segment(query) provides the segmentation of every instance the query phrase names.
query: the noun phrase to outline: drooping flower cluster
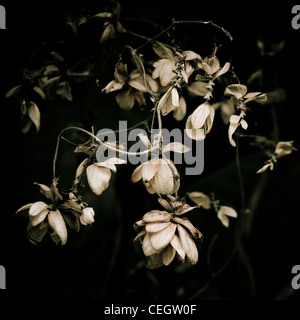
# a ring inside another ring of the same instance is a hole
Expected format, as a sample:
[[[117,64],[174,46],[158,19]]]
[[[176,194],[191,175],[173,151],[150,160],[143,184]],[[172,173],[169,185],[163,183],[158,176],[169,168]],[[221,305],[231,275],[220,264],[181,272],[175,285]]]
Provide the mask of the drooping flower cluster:
[[[142,229],[133,241],[141,243],[143,252],[146,257],[146,266],[151,269],[155,269],[160,267],[163,265],[167,266],[173,261],[175,257],[182,262],[185,261],[192,264],[196,264],[198,260],[198,250],[195,241],[203,238],[200,231],[196,229],[187,217],[182,217],[182,215],[194,209],[196,207],[192,207],[185,203],[185,199],[175,200],[177,199],[171,196],[167,196],[166,198],[160,198],[159,201],[166,211],[153,210],[145,214],[141,220],[135,223],[135,227],[137,230]]]
[[[66,225],[69,225],[74,230],[79,231],[81,222],[82,225],[87,225],[93,223],[95,214],[93,208],[89,207],[72,193],[71,193],[66,196],[60,192],[57,186],[57,180],[54,179],[50,188],[43,184],[36,183],[39,187],[41,192],[48,200],[49,202],[39,201],[25,205],[17,210],[17,214],[27,215],[29,219],[29,223],[27,229],[27,234],[28,238],[33,244],[37,244],[41,243],[47,233],[56,244],[65,245],[67,241],[68,234]]]

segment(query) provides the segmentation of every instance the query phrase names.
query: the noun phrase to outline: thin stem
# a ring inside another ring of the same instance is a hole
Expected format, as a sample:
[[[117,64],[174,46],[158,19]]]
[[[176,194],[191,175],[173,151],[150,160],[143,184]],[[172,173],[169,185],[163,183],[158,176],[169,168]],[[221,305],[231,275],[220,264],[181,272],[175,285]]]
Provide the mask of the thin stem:
[[[236,163],[237,171],[239,182],[241,199],[242,211],[244,213],[246,208],[245,203],[245,193],[243,179],[241,169],[240,159],[239,154],[239,136],[237,136],[236,143]]]

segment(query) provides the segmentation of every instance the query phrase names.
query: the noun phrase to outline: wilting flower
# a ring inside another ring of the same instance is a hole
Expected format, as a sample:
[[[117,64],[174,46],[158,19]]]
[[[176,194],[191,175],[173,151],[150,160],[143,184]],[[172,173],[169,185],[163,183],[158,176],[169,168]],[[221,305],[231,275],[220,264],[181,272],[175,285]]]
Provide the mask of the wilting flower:
[[[35,244],[40,244],[46,234],[49,234],[52,240],[57,244],[65,245],[67,241],[67,230],[66,223],[72,228],[79,231],[79,221],[83,224],[89,224],[93,222],[94,210],[88,207],[72,194],[70,194],[68,199],[63,199],[63,197],[60,193],[57,187],[57,180],[54,179],[50,188],[43,184],[36,183],[39,187],[41,193],[51,202],[49,204],[43,201],[28,204],[23,206],[17,210],[17,214],[27,214],[29,218],[29,223],[27,229],[27,234],[29,241]]]
[[[138,229],[143,228],[136,237],[134,241],[138,241],[142,244],[142,249],[146,257],[146,266],[151,269],[156,269],[163,265],[167,266],[177,257],[181,262],[185,261],[192,264],[196,264],[198,260],[198,250],[195,241],[202,238],[201,232],[195,228],[188,218],[180,216],[195,208],[186,204],[184,199],[176,200],[174,197],[168,196],[166,200],[162,198],[159,200],[161,204],[168,211],[153,210],[145,214],[141,220],[135,223],[135,228]]]
[[[211,130],[213,123],[215,113],[215,109],[207,102],[204,102],[204,103],[197,107],[194,111],[188,118],[186,124],[186,131],[188,135],[191,139],[198,140],[203,140],[206,136]],[[203,130],[198,130],[201,129]]]
[[[121,164],[126,162],[118,158],[110,158],[102,162],[96,162],[92,164],[88,165],[89,158],[87,158],[81,162],[76,171],[75,183],[83,173],[86,172],[87,181],[91,189],[96,195],[100,195],[108,188],[111,177],[111,171],[115,172],[117,171],[116,164]]]
[[[178,52],[173,48],[168,47],[159,42],[154,41],[152,46],[157,55],[162,59],[155,61],[153,65],[155,69],[152,74],[153,79],[159,78],[160,82],[162,86],[167,86],[175,83],[180,84],[181,81],[188,83],[188,78],[193,72],[193,71],[198,69],[198,64],[201,60],[201,56],[193,51],[185,51],[181,53]]]
[[[220,65],[220,64],[219,60],[215,54],[211,54],[213,55],[208,56],[203,59],[199,65],[199,67],[205,71],[206,75],[208,78],[209,79],[215,80],[216,79],[227,72],[228,71],[230,67],[230,63],[228,62],[226,62],[222,68]]]
[[[232,137],[234,133],[240,125],[245,130],[247,129],[248,125],[244,118],[246,114],[247,109],[246,104],[251,101],[254,101],[260,103],[264,103],[267,99],[267,95],[260,92],[247,93],[247,86],[239,84],[233,84],[226,87],[224,94],[232,98],[237,109],[241,113],[238,115],[232,115],[230,118],[230,123],[228,133],[229,140],[232,146],[236,146],[236,144]]]
[[[294,147],[293,146],[294,141],[289,141],[283,142],[285,141],[280,141],[275,145],[275,149],[273,154],[270,154],[270,159],[267,160],[264,166],[257,171],[258,174],[264,172],[268,169],[273,170],[275,164],[279,158],[286,156],[292,153],[292,151],[296,151],[297,149]]]
[[[108,93],[122,89],[126,85],[130,88],[116,95],[116,100],[120,107],[124,109],[129,110],[133,108],[136,101],[141,106],[146,105],[146,101],[143,93],[147,93],[148,91],[145,85],[145,82],[139,71],[135,68],[129,75],[127,69],[127,65],[122,63],[121,61],[116,64],[114,75],[115,79],[108,83],[106,87],[101,90],[106,93]],[[150,75],[146,74],[145,79],[153,92],[157,92],[159,88],[158,89],[158,84],[154,81]]]
[[[205,194],[201,192],[190,192],[192,193],[188,193],[189,198],[199,207],[201,207],[207,210],[213,207],[216,213],[217,213],[217,217],[225,227],[229,228],[229,221],[228,217],[236,218],[237,217],[237,213],[232,207],[220,205],[220,201],[210,197]]]
[[[168,90],[162,97],[159,102],[157,107],[161,112],[163,116],[167,115],[167,114],[175,109],[180,107],[179,96],[177,88],[175,86],[171,86]]]
[[[178,172],[174,164],[171,160],[165,159],[151,159],[144,163],[138,166],[134,171],[131,178],[132,183],[138,182],[141,178],[148,192],[152,194],[156,193],[160,195],[169,195],[173,194],[178,191],[180,183],[179,176]]]

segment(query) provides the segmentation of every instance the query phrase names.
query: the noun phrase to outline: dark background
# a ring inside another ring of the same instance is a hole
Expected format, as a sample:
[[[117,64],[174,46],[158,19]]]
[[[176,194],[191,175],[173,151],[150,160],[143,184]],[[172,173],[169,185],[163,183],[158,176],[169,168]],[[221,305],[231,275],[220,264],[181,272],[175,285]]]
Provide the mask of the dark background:
[[[20,111],[18,105],[7,103],[3,96],[12,87],[22,82],[22,70],[27,66],[36,47],[42,52],[55,48],[61,48],[69,62],[80,54],[88,56],[97,52],[96,60],[99,65],[107,58],[106,68],[99,70],[100,87],[111,81],[113,66],[126,40],[136,47],[144,41],[125,35],[99,49],[97,42],[98,32],[97,28],[61,46],[58,42],[66,36],[66,16],[88,11],[97,13],[102,4],[96,1],[80,1],[73,3],[64,1],[38,2],[4,3],[7,14],[7,29],[0,32],[1,50],[0,70],[1,88],[1,180],[2,190],[0,220],[0,262],[7,270],[7,295],[24,299],[31,295],[48,298],[126,301],[148,301],[152,299],[184,300],[189,298],[214,300],[249,299],[271,300],[278,299],[298,300],[299,292],[291,290],[292,266],[300,264],[299,203],[299,152],[280,160],[274,172],[258,176],[254,174],[266,160],[258,148],[250,147],[248,142],[241,146],[241,161],[246,192],[247,205],[253,209],[252,215],[242,222],[232,221],[229,229],[225,229],[211,212],[199,211],[192,212],[189,217],[204,235],[197,265],[192,267],[174,263],[167,268],[151,271],[142,266],[144,259],[140,248],[131,244],[135,235],[132,225],[148,211],[159,207],[154,196],[148,195],[141,184],[129,185],[133,166],[121,167],[113,178],[109,188],[99,198],[86,191],[87,202],[96,210],[95,224],[83,228],[79,234],[70,231],[66,246],[58,247],[50,240],[38,248],[28,242],[26,235],[27,220],[13,215],[18,208],[27,203],[42,200],[34,182],[50,184],[52,175],[52,163],[57,134],[67,125],[77,125],[88,129],[93,125],[97,131],[104,127],[117,129],[119,118],[133,124],[149,116],[149,111],[136,108],[130,113],[119,109],[111,96],[103,96],[93,78],[82,84],[72,84],[73,103],[60,100],[39,105],[42,115],[42,124],[39,136],[32,130],[24,136],[19,129]],[[172,19],[212,21],[228,30],[235,39],[231,43],[221,31],[210,26],[179,26],[173,36],[182,48],[194,50],[204,56],[210,53],[215,43],[224,45],[218,50],[221,63],[231,61],[240,80],[243,84],[256,69],[263,68],[264,79],[260,84],[253,84],[253,91],[269,92],[279,87],[286,89],[286,100],[271,107],[254,107],[255,115],[249,115],[249,133],[277,137],[283,141],[294,140],[299,151],[298,116],[299,112],[299,48],[300,32],[291,28],[293,2],[261,2],[169,1],[121,1],[122,11],[119,19],[125,28],[151,37],[169,25]],[[237,209],[241,207],[234,151],[227,141],[227,129],[216,116],[214,128],[205,141],[205,170],[200,177],[182,177],[181,196],[187,191],[215,192]],[[70,146],[64,145],[58,165],[63,185],[72,178],[81,159]],[[240,243],[244,250],[236,253],[224,270],[211,281],[208,256],[212,270],[218,270],[230,255],[235,245],[235,238],[241,224],[245,228]],[[285,41],[284,49],[274,57],[261,57],[256,44],[258,38],[270,45]],[[179,125],[170,119],[165,122],[170,127]],[[271,117],[275,115],[278,122],[275,129]],[[257,114],[259,118],[258,123],[253,120]]]

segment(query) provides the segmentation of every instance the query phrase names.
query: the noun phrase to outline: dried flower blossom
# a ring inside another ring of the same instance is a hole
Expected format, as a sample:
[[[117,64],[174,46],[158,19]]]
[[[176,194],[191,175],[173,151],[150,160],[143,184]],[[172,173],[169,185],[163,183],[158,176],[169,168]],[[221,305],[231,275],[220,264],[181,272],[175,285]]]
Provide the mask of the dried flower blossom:
[[[247,93],[247,86],[239,84],[232,84],[227,86],[224,93],[226,96],[230,96],[233,100],[236,107],[239,112],[239,115],[232,115],[230,118],[230,123],[228,131],[228,135],[231,146],[236,146],[236,144],[232,137],[234,133],[240,125],[245,131],[247,129],[248,125],[244,118],[246,114],[247,109],[246,104],[251,101],[254,101],[260,103],[264,103],[267,99],[267,95],[260,92]]]
[[[145,214],[141,220],[135,223],[135,229],[142,229],[133,241],[141,243],[143,251],[146,257],[146,266],[151,269],[155,269],[160,267],[163,265],[167,266],[173,261],[175,257],[182,262],[185,261],[192,264],[196,264],[198,260],[198,251],[194,240],[202,239],[202,235],[200,231],[195,228],[188,218],[180,216],[195,208],[186,204],[184,199],[177,200],[173,197],[169,196],[166,199],[160,198],[160,202],[167,211],[153,210]]]
[[[293,145],[294,141],[280,141],[275,145],[275,149],[273,153],[269,155],[269,159],[266,162],[264,166],[257,171],[257,174],[264,172],[268,169],[270,169],[272,172],[275,164],[279,158],[286,156],[297,150]]]
[[[180,53],[173,48],[165,46],[165,45],[159,42],[155,41],[152,45],[153,49],[156,53],[161,59],[153,63],[154,69],[152,76],[154,80],[159,78],[160,82],[163,87],[167,86],[171,84],[175,84],[179,85],[183,81],[188,83],[188,78],[194,71],[198,69],[198,64],[202,59],[200,55],[192,51],[184,51]]]
[[[127,162],[118,158],[110,158],[102,162],[96,162],[92,164],[88,164],[89,159],[87,158],[81,162],[76,171],[75,182],[76,183],[81,175],[86,172],[87,181],[91,189],[96,195],[100,195],[108,188],[111,177],[111,171],[115,172],[117,171],[116,164],[121,164]]]
[[[118,62],[115,67],[115,71],[114,73],[115,79],[108,83],[106,87],[101,90],[106,93],[107,93],[119,90],[123,88],[126,84],[129,88],[124,91],[116,95],[116,100],[118,104],[122,109],[131,110],[136,102],[141,106],[146,105],[144,94],[148,92],[143,78],[140,73],[137,69],[133,70],[130,74],[128,74],[127,65],[121,62]],[[151,88],[152,92],[157,92],[159,88],[158,89],[158,84],[154,81],[150,75],[146,74],[145,78]]]
[[[27,229],[28,240],[34,244],[40,244],[46,234],[49,234],[52,240],[57,244],[65,245],[67,241],[67,230],[66,223],[72,228],[79,231],[79,221],[84,225],[92,223],[94,220],[94,210],[85,204],[72,194],[69,195],[69,198],[64,199],[57,187],[57,180],[54,179],[50,188],[43,184],[36,183],[39,187],[41,193],[51,202],[49,204],[43,201],[39,201],[25,205],[17,210],[17,214],[26,214],[29,218],[29,223]]]
[[[173,194],[178,191],[180,183],[179,176],[178,172],[174,164],[171,160],[165,159],[151,159],[144,163],[138,166],[134,171],[131,178],[132,183],[138,182],[141,178],[148,192],[151,194],[157,193],[159,195],[169,195]]]
[[[194,111],[188,118],[186,124],[186,132],[188,136],[192,139],[197,140],[201,140],[205,139],[206,135],[210,132],[212,127],[215,113],[215,109],[207,102],[205,102],[198,106]],[[201,130],[198,129],[203,129]]]

